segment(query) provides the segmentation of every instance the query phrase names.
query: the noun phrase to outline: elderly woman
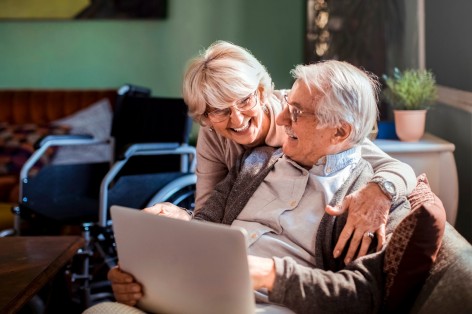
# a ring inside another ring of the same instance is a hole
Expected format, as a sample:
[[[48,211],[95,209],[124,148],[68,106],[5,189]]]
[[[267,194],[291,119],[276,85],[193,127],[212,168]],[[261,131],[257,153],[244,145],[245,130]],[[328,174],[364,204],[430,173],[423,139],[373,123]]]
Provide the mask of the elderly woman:
[[[275,117],[285,108],[282,99],[286,93],[282,91],[274,91],[271,77],[263,65],[246,49],[224,41],[217,41],[188,64],[183,83],[183,95],[193,119],[201,124],[197,144],[197,180],[196,213],[201,208],[213,190],[216,184],[223,180],[228,172],[235,164],[239,157],[246,149],[262,145],[281,147],[286,136],[283,127],[275,124]],[[341,206],[335,208],[328,206],[327,212],[336,216],[349,209],[348,221],[333,253],[335,257],[339,256],[348,241],[351,240],[345,262],[352,260],[361,245],[366,232],[376,232],[379,250],[385,241],[385,225],[390,207],[393,202],[411,192],[416,184],[416,176],[411,167],[392,158],[383,152],[369,140],[362,142],[362,157],[372,165],[375,173],[370,183],[345,198]],[[358,256],[364,255],[366,250],[360,250]]]

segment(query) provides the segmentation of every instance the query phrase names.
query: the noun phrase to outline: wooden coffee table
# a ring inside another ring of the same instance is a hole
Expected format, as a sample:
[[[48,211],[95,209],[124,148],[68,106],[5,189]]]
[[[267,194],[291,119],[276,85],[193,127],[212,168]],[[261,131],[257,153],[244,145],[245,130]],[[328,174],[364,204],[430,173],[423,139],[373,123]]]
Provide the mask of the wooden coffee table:
[[[17,236],[19,237],[10,237],[0,238],[0,313],[14,313],[19,310],[50,281],[54,278],[57,273],[68,263],[77,251],[83,244],[83,239],[78,236],[48,236],[26,237]]]

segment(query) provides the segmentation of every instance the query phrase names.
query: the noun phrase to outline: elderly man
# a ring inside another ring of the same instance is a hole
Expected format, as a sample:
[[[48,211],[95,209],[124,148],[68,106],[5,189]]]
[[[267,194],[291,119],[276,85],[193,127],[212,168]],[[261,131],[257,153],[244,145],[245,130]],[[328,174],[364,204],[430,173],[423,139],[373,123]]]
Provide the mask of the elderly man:
[[[343,198],[368,182],[373,174],[371,166],[361,158],[359,143],[368,135],[376,120],[378,83],[365,73],[348,63],[336,61],[327,61],[318,64],[298,66],[291,72],[296,80],[287,98],[287,105],[277,118],[277,123],[284,126],[288,137],[281,151],[268,147],[258,148],[242,157],[241,164],[234,168],[223,182],[217,186],[211,198],[202,209],[195,213],[193,219],[205,220],[245,228],[248,233],[249,266],[254,289],[259,291],[259,300],[266,298],[267,302],[280,304],[297,312],[337,312],[344,311],[364,313],[380,311],[382,304],[384,282],[382,272],[383,251],[373,253],[344,265],[345,250],[336,259],[333,255],[335,245],[346,222],[346,214],[336,217],[327,215],[324,211],[326,205],[336,206]],[[133,306],[141,296],[141,287],[131,276],[115,268],[109,274],[117,301]],[[403,198],[393,204],[387,227],[387,236],[402,216],[408,212],[409,204]],[[159,214],[184,219],[192,218],[184,211],[170,203],[156,205],[146,210]],[[364,252],[374,252],[374,234],[367,232],[360,250]]]

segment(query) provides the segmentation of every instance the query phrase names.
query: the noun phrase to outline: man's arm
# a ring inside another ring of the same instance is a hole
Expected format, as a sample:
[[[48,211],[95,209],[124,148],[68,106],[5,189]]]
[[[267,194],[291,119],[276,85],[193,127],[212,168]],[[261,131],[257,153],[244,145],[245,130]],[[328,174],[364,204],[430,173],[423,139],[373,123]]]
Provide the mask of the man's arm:
[[[264,258],[252,256],[248,257],[250,273],[254,290],[264,288],[269,291],[269,301],[280,304],[293,310],[298,313],[340,313],[344,312],[353,313],[361,313],[378,312],[382,304],[384,283],[382,273],[382,267],[383,253],[375,253],[351,263],[348,267],[338,272],[326,271],[316,268],[311,268],[298,265],[291,257],[279,258]]]
[[[311,268],[299,265],[292,259],[287,257],[282,259],[274,258],[276,275],[273,286],[269,293],[269,301],[281,304],[299,313],[374,313],[379,312],[382,304],[384,287],[382,272],[383,251],[358,259],[339,272],[326,271],[316,268]]]

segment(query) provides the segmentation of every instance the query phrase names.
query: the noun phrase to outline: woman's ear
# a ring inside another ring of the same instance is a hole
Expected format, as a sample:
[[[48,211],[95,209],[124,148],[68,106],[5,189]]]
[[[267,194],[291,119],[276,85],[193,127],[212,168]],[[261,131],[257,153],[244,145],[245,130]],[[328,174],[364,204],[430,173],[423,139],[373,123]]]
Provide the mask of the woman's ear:
[[[208,128],[213,129],[213,126],[211,121],[208,117],[206,113],[205,113],[201,115],[200,120],[199,122],[201,126],[206,127],[210,127]]]
[[[259,85],[257,89],[258,96],[260,100],[261,103],[265,103],[266,99],[266,97],[265,92],[264,94],[265,89],[263,85]]]

